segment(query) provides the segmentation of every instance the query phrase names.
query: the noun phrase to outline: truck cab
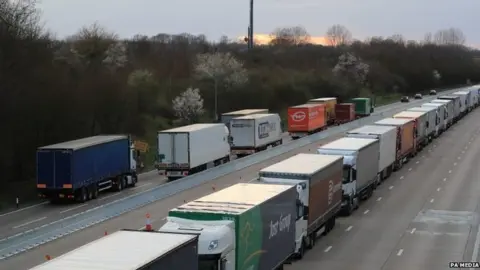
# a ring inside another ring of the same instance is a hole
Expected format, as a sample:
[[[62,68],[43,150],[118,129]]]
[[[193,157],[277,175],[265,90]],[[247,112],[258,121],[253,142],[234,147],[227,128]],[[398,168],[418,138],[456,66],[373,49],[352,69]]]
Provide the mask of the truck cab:
[[[205,221],[202,223],[190,220],[174,217],[167,217],[167,221],[159,230],[160,232],[187,233],[195,233],[199,234],[198,252],[199,264],[198,270],[235,270],[235,235],[234,222],[229,220],[219,221]]]

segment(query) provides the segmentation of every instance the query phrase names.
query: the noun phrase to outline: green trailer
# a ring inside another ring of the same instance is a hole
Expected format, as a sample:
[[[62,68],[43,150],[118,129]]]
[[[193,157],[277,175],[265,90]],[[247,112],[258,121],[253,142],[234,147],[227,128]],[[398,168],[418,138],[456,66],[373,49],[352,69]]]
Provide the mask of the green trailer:
[[[371,98],[367,98],[357,97],[359,98],[355,98],[351,99],[351,103],[355,103],[355,113],[357,118],[369,116],[370,114],[374,112],[374,105]]]
[[[159,230],[170,232],[199,232],[199,269],[214,269],[215,266],[222,265],[219,269],[244,270],[259,270],[282,269],[284,263],[291,257],[295,250],[295,230],[297,195],[296,185],[281,184],[240,183],[177,207],[169,212],[166,224]]]

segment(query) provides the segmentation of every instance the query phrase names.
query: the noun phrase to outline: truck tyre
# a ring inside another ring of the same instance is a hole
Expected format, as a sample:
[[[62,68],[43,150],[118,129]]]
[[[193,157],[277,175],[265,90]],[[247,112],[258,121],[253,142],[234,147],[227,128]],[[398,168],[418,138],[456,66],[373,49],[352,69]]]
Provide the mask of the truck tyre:
[[[99,198],[98,197],[99,194],[97,185],[96,184],[92,186],[93,192],[93,199]]]
[[[87,191],[85,187],[84,187],[82,188],[81,188],[79,196],[79,200],[82,204],[83,203],[87,201]]]
[[[132,182],[131,186],[134,187],[135,187],[138,181],[138,179],[136,175],[132,175]]]
[[[122,179],[117,179],[116,184],[116,191],[121,191],[123,188],[122,183]]]
[[[92,200],[93,198],[93,186],[89,186],[87,190],[88,194],[88,196],[87,200]]]
[[[352,214],[354,206],[353,205],[353,199],[351,199],[348,204],[345,211],[347,216],[350,216]]]
[[[305,253],[305,241],[303,238],[301,245],[300,250],[299,248],[298,259],[300,259],[300,260],[304,257]]]

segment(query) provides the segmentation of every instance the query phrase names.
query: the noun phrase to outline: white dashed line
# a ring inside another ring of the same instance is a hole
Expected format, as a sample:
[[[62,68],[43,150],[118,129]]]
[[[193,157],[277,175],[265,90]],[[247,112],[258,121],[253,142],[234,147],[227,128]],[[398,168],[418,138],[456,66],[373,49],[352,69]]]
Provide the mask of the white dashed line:
[[[408,171],[411,171],[412,169],[413,168],[409,168]]]
[[[400,180],[405,178],[403,177],[405,176],[402,176],[401,175]]]
[[[416,161],[416,164],[419,164],[419,161]]]
[[[77,209],[88,205],[89,204],[83,204],[81,205],[67,209],[59,212],[61,214]]]
[[[329,252],[332,248],[332,246],[328,246],[324,251],[325,252]]]
[[[433,203],[434,201],[433,197],[430,201],[430,203]]]
[[[450,170],[448,172],[450,175],[452,171]]]
[[[413,234],[415,233],[416,229],[417,228],[413,228],[410,233]]]
[[[441,189],[442,188],[437,188],[437,192],[439,192]]]
[[[456,158],[459,160],[462,158],[460,156]]]
[[[464,152],[466,151],[462,150],[462,154],[466,153]]]
[[[368,209],[364,211],[364,215],[365,214],[369,213],[369,210]]]
[[[377,200],[377,202],[381,201],[382,197],[378,197],[380,198],[377,198],[376,202]]]
[[[43,217],[36,219],[19,225],[18,225],[12,228],[15,229],[26,226],[33,223],[46,219],[48,217]]]
[[[425,158],[427,156],[423,155],[422,158]]]
[[[444,178],[443,181],[446,182],[447,178]]]
[[[389,188],[390,190],[394,188],[394,186],[390,186]]]
[[[350,226],[347,228],[346,229],[345,231],[347,232],[350,231],[353,227],[354,226]]]
[[[456,162],[452,165],[456,166],[458,164]]]
[[[400,249],[397,254],[397,256],[401,256],[403,253],[403,249]]]

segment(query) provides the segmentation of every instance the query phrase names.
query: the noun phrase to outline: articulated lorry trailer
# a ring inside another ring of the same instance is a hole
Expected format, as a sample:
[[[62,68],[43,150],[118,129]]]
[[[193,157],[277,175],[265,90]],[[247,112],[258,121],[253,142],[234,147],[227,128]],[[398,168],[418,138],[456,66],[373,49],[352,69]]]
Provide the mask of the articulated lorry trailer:
[[[298,210],[295,225],[296,236],[295,247],[295,253],[297,258],[301,259],[306,250],[314,247],[319,233],[327,234],[335,227],[335,221],[340,209],[342,201],[342,188],[343,156],[329,156],[313,154],[298,154],[261,170],[260,169],[258,181],[269,184],[281,184],[296,185],[299,200],[297,204]]]
[[[326,108],[324,104],[303,104],[300,105],[289,107],[287,112],[288,116],[288,131],[292,139],[296,139],[307,136],[320,131],[326,128],[327,126]]]
[[[138,179],[136,168],[135,151],[130,137],[125,135],[100,135],[37,148],[37,190],[40,197],[49,199],[52,203],[63,199],[83,202],[98,197],[99,192],[111,189],[120,191],[127,187],[136,185]]]
[[[392,118],[385,118],[381,120],[374,123],[374,125],[383,126],[391,126],[396,127],[397,131],[397,148],[396,159],[394,167],[395,171],[400,169],[408,160],[416,154],[415,149],[415,124],[412,119]]]
[[[325,155],[338,155],[343,156],[343,175],[342,188],[343,192],[342,205],[342,210],[349,216],[353,211],[359,207],[360,199],[367,199],[372,196],[374,190],[379,183],[379,178],[378,174],[380,146],[379,140],[375,139],[351,138],[345,137],[324,145],[318,148],[318,154]]]
[[[449,100],[453,102],[453,122],[456,123],[462,116],[461,105],[461,101],[459,96],[451,95],[445,95],[447,96],[443,96],[437,97],[439,98],[430,102],[437,103],[438,100]]]
[[[174,180],[180,178],[221,165],[230,161],[230,145],[228,140],[229,134],[227,127],[223,123],[212,124],[196,124],[180,127],[158,132],[157,142],[158,148],[158,160],[156,166],[160,175],[164,175],[170,180]]]
[[[403,111],[394,115],[393,118],[408,119],[412,119],[415,124],[415,132],[416,152],[420,151],[429,143],[428,138],[427,132],[427,128],[429,125],[427,116],[427,112],[411,111]]]
[[[438,107],[434,107],[430,106],[431,107],[414,107],[407,110],[407,111],[416,112],[424,112],[427,114],[428,124],[426,128],[427,128],[427,132],[428,140],[431,141],[439,135],[441,130],[441,125],[443,125],[443,122],[440,118],[439,112],[438,111]]]
[[[244,110],[240,110],[231,112],[223,113],[221,116],[221,122],[225,124],[230,131],[230,123],[232,119],[248,115],[257,114],[265,114],[269,113],[269,109],[242,109]]]
[[[169,211],[166,222],[159,230],[163,232],[195,232],[199,234],[198,259],[202,269],[235,270],[281,270],[285,263],[289,263],[295,252],[295,223],[297,215],[297,191],[295,185],[284,185],[249,183],[240,183],[187,203]]]
[[[446,104],[434,103],[423,103],[420,108],[425,108],[427,109],[434,108],[438,117],[439,124],[438,125],[438,129],[437,136],[441,134],[447,129],[449,119]]]
[[[380,180],[382,181],[386,179],[391,175],[394,170],[396,160],[397,156],[397,140],[400,138],[397,138],[397,129],[392,126],[383,126],[367,125],[347,132],[346,137],[356,138],[360,138],[375,139],[379,140],[379,147],[380,151],[379,158],[379,164],[378,171]]]
[[[96,240],[58,257],[44,263],[29,270],[104,270],[108,269],[121,270],[168,270],[172,269],[181,270],[200,270],[198,263],[198,236],[195,232],[185,233],[176,233],[154,232],[127,230],[121,230],[114,233]]]
[[[438,99],[430,101],[431,104],[441,104],[445,106],[445,108],[447,115],[447,129],[453,125],[455,121],[455,108],[453,100],[447,100]]]

